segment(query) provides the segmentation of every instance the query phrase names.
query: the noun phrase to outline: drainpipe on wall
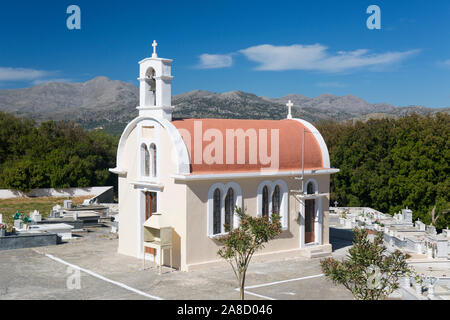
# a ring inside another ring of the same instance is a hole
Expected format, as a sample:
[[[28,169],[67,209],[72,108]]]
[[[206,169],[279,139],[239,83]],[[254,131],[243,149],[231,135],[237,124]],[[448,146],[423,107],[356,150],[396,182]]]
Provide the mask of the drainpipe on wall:
[[[299,193],[304,193],[304,158],[305,140],[305,128],[303,128],[302,131],[302,171],[301,178],[294,178],[301,181],[301,187],[299,191]]]

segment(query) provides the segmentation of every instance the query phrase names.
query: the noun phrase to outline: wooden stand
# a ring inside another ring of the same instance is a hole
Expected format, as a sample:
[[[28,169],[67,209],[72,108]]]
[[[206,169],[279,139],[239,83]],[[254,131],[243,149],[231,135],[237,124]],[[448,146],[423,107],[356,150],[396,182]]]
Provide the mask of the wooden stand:
[[[154,267],[156,267],[156,254],[158,249],[160,255],[159,268],[159,275],[162,271],[163,258],[163,254],[165,249],[170,249],[170,266],[173,272],[172,265],[172,227],[168,226],[162,222],[162,215],[159,213],[154,213],[150,218],[145,221],[144,226],[144,238],[143,247],[144,251],[143,258],[143,266],[145,270],[145,249],[146,247],[155,249],[153,254],[154,262]]]
[[[156,267],[156,253],[158,249],[160,254],[159,269],[159,274],[161,274],[162,270],[163,258],[163,254],[165,249],[169,249],[170,251],[170,267],[173,272],[172,265],[172,245],[167,245],[163,246],[159,241],[148,242],[144,241],[143,245],[144,249],[143,265],[144,271],[145,269],[145,248],[147,247],[155,249],[153,256],[153,265],[155,269]]]

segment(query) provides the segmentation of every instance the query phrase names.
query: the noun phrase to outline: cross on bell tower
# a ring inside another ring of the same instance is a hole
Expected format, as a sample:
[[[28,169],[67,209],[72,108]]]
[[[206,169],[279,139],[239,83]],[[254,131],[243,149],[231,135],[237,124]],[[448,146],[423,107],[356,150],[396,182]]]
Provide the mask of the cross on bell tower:
[[[157,44],[156,40],[153,40],[152,46],[153,48],[152,58],[157,58],[156,48],[158,44]]]
[[[140,81],[140,99],[138,108],[140,116],[151,116],[157,118],[163,118],[170,121],[172,118],[172,112],[173,108],[171,104],[171,81],[173,77],[171,75],[171,59],[158,58],[156,51],[157,43],[155,39],[152,44],[153,50],[152,56],[139,61],[140,68],[140,72],[138,80]]]
[[[286,105],[288,108],[288,112],[287,119],[292,119],[291,108],[293,105],[293,104],[290,99]]]

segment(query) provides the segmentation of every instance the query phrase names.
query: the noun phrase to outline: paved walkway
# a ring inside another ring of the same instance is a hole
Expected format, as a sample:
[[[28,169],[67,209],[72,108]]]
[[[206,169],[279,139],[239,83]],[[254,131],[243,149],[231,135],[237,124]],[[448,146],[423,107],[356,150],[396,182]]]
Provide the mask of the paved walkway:
[[[142,270],[141,260],[117,254],[118,240],[104,228],[57,246],[2,251],[0,261],[0,299],[189,299],[219,299],[228,300],[239,299],[235,277],[230,267],[219,267],[187,272],[172,271],[168,268],[163,268],[163,275],[158,275],[153,268]],[[318,259],[309,260],[305,258],[251,264],[247,274],[247,299],[352,299],[351,295],[345,288],[335,286],[322,275]],[[338,257],[344,256],[348,247],[340,243],[334,254]]]

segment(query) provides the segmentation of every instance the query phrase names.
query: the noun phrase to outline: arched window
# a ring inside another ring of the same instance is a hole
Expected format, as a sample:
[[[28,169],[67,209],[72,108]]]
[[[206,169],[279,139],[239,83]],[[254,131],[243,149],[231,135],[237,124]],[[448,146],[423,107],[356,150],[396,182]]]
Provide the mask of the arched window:
[[[316,192],[314,183],[311,180],[309,183],[308,181],[307,188],[307,194],[314,194]]]
[[[279,215],[281,224],[283,229],[287,229],[289,226],[289,198],[288,189],[287,185],[284,180],[280,179],[274,181],[266,180],[259,183],[257,191],[257,210],[258,216],[265,216],[270,217],[274,213]]]
[[[150,157],[148,149],[146,145],[142,143],[141,147],[142,171],[141,171],[144,176],[149,176],[149,175],[150,169],[149,171],[150,165]]]
[[[221,233],[221,193],[219,188],[218,188],[214,190],[213,201],[213,234],[217,234]]]
[[[275,214],[280,215],[280,207],[281,203],[280,192],[280,187],[277,185],[276,185],[273,192],[272,197],[272,213]]]
[[[212,238],[213,238],[217,235],[223,234],[229,231],[225,226],[226,225],[230,227],[231,230],[240,226],[240,219],[235,213],[235,207],[243,208],[242,203],[242,192],[240,186],[234,182],[230,182],[226,184],[215,183],[209,188],[208,195],[207,235]]]
[[[233,229],[233,225],[234,207],[235,203],[234,190],[231,188],[229,188],[225,199],[225,224],[229,226],[230,230]]]
[[[152,177],[156,177],[157,173],[157,152],[156,145],[152,143],[150,146],[150,151],[151,165],[151,169]]]
[[[263,217],[267,216],[268,218],[269,214],[269,202],[268,187],[266,186],[264,186],[262,192],[262,215]]]

